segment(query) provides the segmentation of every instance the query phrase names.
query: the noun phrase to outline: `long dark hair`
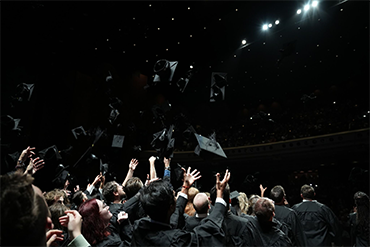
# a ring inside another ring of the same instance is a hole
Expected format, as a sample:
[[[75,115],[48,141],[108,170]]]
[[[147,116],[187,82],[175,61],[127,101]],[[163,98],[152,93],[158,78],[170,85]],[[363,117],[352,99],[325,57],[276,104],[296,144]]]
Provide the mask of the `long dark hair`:
[[[370,203],[369,196],[365,193],[360,191],[355,193],[354,198],[357,210],[356,215],[356,230],[363,236],[368,239],[369,237],[369,230],[370,226],[369,217],[369,201]]]
[[[103,220],[101,219],[99,211],[99,207],[97,203],[95,198],[86,201],[80,205],[79,210],[78,210],[81,215],[83,220],[82,223],[82,230],[81,228],[82,233],[85,238],[90,244],[94,245],[98,243],[103,240],[106,236],[110,235],[107,226]]]

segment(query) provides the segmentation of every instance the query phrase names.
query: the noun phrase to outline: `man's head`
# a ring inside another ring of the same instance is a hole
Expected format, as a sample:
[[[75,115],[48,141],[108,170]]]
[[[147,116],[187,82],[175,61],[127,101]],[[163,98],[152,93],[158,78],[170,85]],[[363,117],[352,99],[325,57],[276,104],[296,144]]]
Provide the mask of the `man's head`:
[[[1,208],[1,223],[2,225],[0,243],[1,246],[46,246],[46,231],[53,228],[48,208],[41,191],[38,187],[32,185],[33,179],[30,175],[23,175],[17,172],[12,174],[0,176],[1,186]]]
[[[124,186],[124,191],[126,195],[126,199],[128,199],[136,195],[139,190],[143,187],[143,184],[140,178],[136,177],[131,177],[126,183],[125,188]]]
[[[102,193],[104,197],[107,201],[111,203],[116,201],[117,202],[122,200],[125,196],[125,192],[123,191],[123,187],[115,181],[110,181],[104,185]]]
[[[208,213],[210,207],[208,197],[205,193],[199,193],[194,197],[193,202],[193,204],[194,208],[198,214],[203,214]]]
[[[277,204],[283,203],[285,196],[286,196],[285,191],[283,187],[279,185],[278,185],[274,187],[273,187],[270,192],[270,198]]]
[[[145,212],[148,215],[154,220],[162,222],[167,222],[174,211],[176,206],[176,200],[174,192],[171,185],[167,182],[162,180],[157,180],[152,182],[146,187],[140,191],[140,201]]]
[[[72,198],[73,203],[78,207],[85,201],[88,200],[88,199],[85,193],[81,191],[79,191],[75,193]]]
[[[314,199],[315,195],[315,191],[313,187],[309,185],[306,184],[301,187],[301,196],[303,199],[312,200]]]
[[[53,189],[45,194],[45,199],[47,203],[48,206],[50,206],[54,204],[55,203],[60,203],[64,204],[65,194],[62,190],[58,189]]]
[[[271,199],[264,197],[260,197],[256,202],[254,206],[254,212],[260,223],[261,222],[262,223],[271,222],[273,217],[275,214],[275,208],[274,203]]]

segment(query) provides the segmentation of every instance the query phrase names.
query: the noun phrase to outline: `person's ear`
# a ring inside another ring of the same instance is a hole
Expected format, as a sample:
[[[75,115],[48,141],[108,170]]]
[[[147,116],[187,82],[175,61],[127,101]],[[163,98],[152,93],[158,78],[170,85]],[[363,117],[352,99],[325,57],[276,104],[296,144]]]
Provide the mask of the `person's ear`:
[[[114,192],[113,193],[114,196],[119,196],[119,195],[118,191]]]
[[[303,198],[303,196],[304,195],[300,194],[301,198]]]
[[[46,230],[49,230],[54,228],[54,226],[50,217],[48,215],[47,219],[46,224],[45,228],[46,226]]]

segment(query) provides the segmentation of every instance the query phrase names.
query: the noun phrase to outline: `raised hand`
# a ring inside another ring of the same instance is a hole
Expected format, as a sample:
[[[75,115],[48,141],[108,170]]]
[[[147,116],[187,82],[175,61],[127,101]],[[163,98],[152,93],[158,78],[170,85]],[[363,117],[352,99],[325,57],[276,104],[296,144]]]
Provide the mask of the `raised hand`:
[[[184,173],[183,178],[183,185],[186,186],[192,186],[193,183],[201,177],[199,170],[197,173],[197,169],[191,172],[191,167],[189,167],[187,171],[183,168],[182,169]]]
[[[117,216],[117,221],[120,225],[124,220],[128,219],[128,213],[124,212],[126,211],[121,211]]]
[[[222,181],[220,181],[220,175],[218,172],[216,175],[216,183],[217,197],[223,197],[223,192],[230,178],[230,173],[227,168],[224,177]]]
[[[75,238],[81,234],[82,218],[78,211],[74,210],[68,210],[64,212],[66,213],[66,215],[59,218],[59,223],[60,221],[61,225],[68,228],[69,235],[71,240]]]
[[[137,161],[139,160],[133,159],[130,161],[129,168],[130,169],[134,171],[139,162]]]
[[[263,188],[262,184],[260,184],[261,197],[264,197],[264,192],[266,191],[267,187]]]
[[[36,154],[32,151],[36,149],[37,148],[33,147],[31,148],[29,145],[27,148],[23,150],[19,158],[20,160],[24,161],[28,158],[29,158],[33,157],[31,156],[34,155]]]
[[[34,159],[30,158],[30,160],[29,164],[26,169],[25,173],[27,173],[33,175],[39,170],[43,168],[45,163],[44,160],[38,157]]]
[[[62,241],[63,239],[63,234],[62,236],[63,231],[61,230],[56,229],[52,229],[46,232],[46,239],[47,241],[46,246],[49,247],[56,241]]]
[[[99,181],[101,181],[102,176],[101,172],[99,175],[97,175],[92,184],[95,186]]]

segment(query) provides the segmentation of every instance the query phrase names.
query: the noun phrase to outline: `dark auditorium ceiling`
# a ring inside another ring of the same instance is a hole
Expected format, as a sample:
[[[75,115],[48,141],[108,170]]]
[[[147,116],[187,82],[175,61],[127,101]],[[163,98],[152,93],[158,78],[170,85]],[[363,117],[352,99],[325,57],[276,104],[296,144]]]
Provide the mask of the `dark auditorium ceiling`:
[[[264,103],[268,109],[273,103],[312,94],[317,90],[324,92],[355,82],[363,91],[362,97],[368,97],[369,67],[369,1],[320,1],[318,7],[303,11],[304,1],[111,1],[21,2],[1,2],[2,113],[20,119],[26,142],[44,148],[55,144],[62,149],[67,148],[73,140],[71,129],[82,125],[86,130],[101,125],[108,125],[109,100],[104,93],[107,87],[106,78],[111,74],[113,78],[111,93],[123,102],[119,121],[124,128],[130,128],[132,121],[137,128],[146,128],[148,136],[161,129],[153,125],[152,116],[144,113],[150,112],[153,105],[168,101],[173,109],[184,114],[192,124],[202,123],[211,125],[245,108],[254,109]],[[154,64],[161,59],[179,62],[174,75],[174,80],[184,77],[192,64],[194,73],[183,93],[179,92],[174,84],[161,84],[146,88],[152,81]],[[224,102],[209,103],[212,72],[228,73]],[[28,106],[10,105],[15,88],[20,83],[35,84],[34,93]],[[126,135],[125,131],[114,125],[112,133]],[[272,27],[264,31],[261,25],[270,23]],[[298,15],[296,11],[300,8],[303,12]]]

